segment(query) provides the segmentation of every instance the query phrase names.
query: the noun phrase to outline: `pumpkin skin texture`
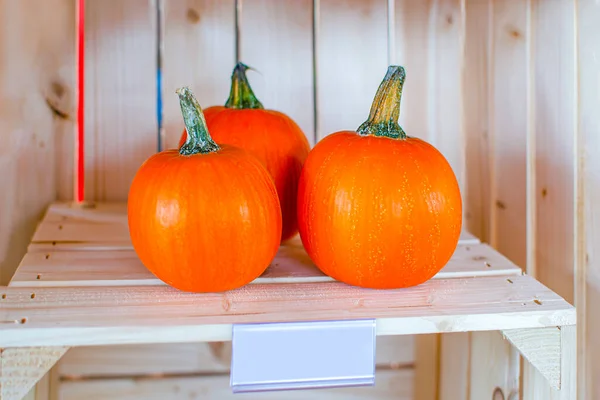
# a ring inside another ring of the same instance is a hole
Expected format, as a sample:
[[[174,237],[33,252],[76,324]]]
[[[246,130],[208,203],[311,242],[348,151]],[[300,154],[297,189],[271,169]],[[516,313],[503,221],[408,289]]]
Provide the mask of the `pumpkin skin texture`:
[[[262,164],[250,154],[236,147],[214,143],[207,132],[204,141],[192,138],[179,150],[168,150],[155,154],[142,164],[132,182],[128,199],[128,223],[133,246],[142,263],[156,276],[169,285],[183,291],[194,292],[218,292],[239,288],[260,276],[266,269],[278,251],[281,232],[281,214],[276,191],[270,176]],[[182,105],[189,113],[191,107],[198,104],[190,91],[185,88],[178,91]]]
[[[232,75],[232,90],[226,106],[213,106],[206,109],[205,115],[209,131],[216,142],[236,146],[249,152],[260,160],[272,176],[276,187],[281,207],[283,223],[281,241],[288,240],[297,234],[297,188],[302,166],[310,150],[310,145],[301,129],[290,117],[279,111],[264,109],[261,104],[255,97],[244,73],[248,67],[238,62]],[[184,129],[180,141],[181,146],[187,134]]]
[[[387,93],[378,93],[373,108],[389,107],[388,113],[374,115],[357,131],[343,131],[334,133],[321,140],[311,151],[303,167],[298,190],[298,218],[300,235],[307,253],[321,271],[339,281],[356,286],[378,289],[402,288],[418,285],[430,279],[446,265],[457,247],[462,223],[462,202],[458,183],[451,167],[444,157],[435,147],[418,138],[406,137],[400,126],[389,123],[397,120],[404,70],[399,67],[389,67]],[[398,98],[385,100],[384,95]]]

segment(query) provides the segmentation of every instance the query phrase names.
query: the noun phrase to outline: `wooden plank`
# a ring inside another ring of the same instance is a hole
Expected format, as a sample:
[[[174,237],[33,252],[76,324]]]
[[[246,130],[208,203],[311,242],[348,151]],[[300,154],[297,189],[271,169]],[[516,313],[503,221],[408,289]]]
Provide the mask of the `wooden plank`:
[[[570,302],[573,302],[573,283],[574,185],[573,180],[575,164],[573,147],[574,141],[576,93],[575,82],[574,2],[550,2],[536,0],[535,5],[534,21],[535,31],[535,103],[536,133],[537,229],[537,265],[536,278],[550,287]]]
[[[108,251],[63,251],[33,252],[26,255],[11,282],[12,287],[84,286],[163,285],[162,281],[155,277],[141,262],[133,250]],[[500,276],[521,274],[522,270],[513,264],[506,258],[484,243],[476,245],[459,245],[448,264],[432,279],[461,278],[479,276]],[[312,262],[302,245],[300,239],[296,237],[281,246],[279,251],[265,273],[251,283],[265,283],[323,282],[334,281],[331,277],[324,275]]]
[[[209,346],[203,343],[179,343],[175,344],[156,344],[77,347],[70,350],[57,366],[61,379],[82,379],[92,377],[96,379],[100,377],[109,378],[120,376],[134,376],[172,374],[196,374],[220,372],[225,373],[229,371],[230,355],[230,346],[228,354],[216,356]]]
[[[479,189],[483,192],[477,200],[484,200],[488,203],[479,205],[481,211],[479,225],[488,231],[479,236],[488,239],[491,245],[520,265],[525,265],[526,255],[526,156],[527,98],[521,94],[527,82],[526,35],[526,2],[494,2],[487,0],[471,0],[466,3],[467,22],[465,76],[465,89],[469,108],[465,109],[468,131],[467,153],[471,145],[472,160],[477,162],[479,156],[485,164],[478,168],[469,168],[469,185],[477,196]],[[471,348],[469,398],[492,398],[497,387],[506,398],[519,391],[519,354],[497,334],[487,333],[471,334]],[[485,139],[478,139],[471,131],[477,134],[483,130]]]
[[[69,250],[121,250],[132,249],[127,222],[126,205],[121,203],[96,203],[93,209],[83,209],[79,206],[63,203],[58,203],[51,206],[35,233],[29,247],[29,251],[45,251],[62,249]],[[462,230],[459,244],[476,244],[480,242],[473,234]]]
[[[75,35],[74,2],[61,0],[48,0],[34,6],[26,2],[0,0],[0,35],[11,40],[0,40],[0,105],[0,162],[2,193],[0,200],[0,284],[6,284],[14,272],[25,251],[38,220],[47,205],[59,195],[64,200],[72,197],[72,173],[64,165],[72,166],[72,147],[65,145],[65,138],[72,138],[74,126],[74,65]]]
[[[462,119],[461,115],[463,95],[462,90],[462,75],[464,44],[464,17],[461,7],[461,0],[432,0],[430,12],[429,38],[428,49],[429,53],[428,64],[429,73],[428,98],[429,132],[428,141],[442,152],[452,167],[463,192],[465,187],[465,159],[464,154],[465,144]]]
[[[57,367],[59,373],[64,379],[107,378],[122,376],[135,376],[169,374],[192,374],[222,372],[229,372],[231,352],[231,347],[229,342],[219,344],[212,342],[207,345],[202,343],[156,344],[133,345],[99,346],[89,346],[73,348],[63,357]],[[387,368],[398,368],[412,365],[414,361],[414,337],[410,335],[401,336],[377,336],[376,353],[376,360],[377,366]]]
[[[407,76],[404,87],[399,122],[401,126],[409,136],[418,137],[427,141],[429,136],[428,103],[428,86],[429,78],[428,61],[430,54],[428,50],[429,40],[429,23],[431,7],[431,1],[395,0],[395,58],[389,63],[401,65],[405,68]],[[370,96],[374,95],[375,91],[371,90]]]
[[[575,192],[574,181],[576,161],[574,155],[577,90],[575,68],[576,63],[575,42],[575,2],[551,2],[535,0],[531,2],[529,48],[531,60],[530,91],[532,108],[529,117],[534,120],[528,131],[530,147],[531,172],[528,192],[531,197],[530,212],[527,229],[530,233],[529,253],[527,271],[565,298],[568,302],[573,302],[574,276],[574,258]],[[523,400],[553,397],[538,397],[543,392],[551,389],[540,373],[532,371],[529,363],[524,363]]]
[[[203,108],[215,105],[223,105],[226,101],[229,93],[231,72],[235,63],[234,0],[179,0],[175,1],[163,1],[164,12],[163,103],[163,122],[165,130],[164,148],[176,148],[184,127],[179,103],[175,91],[178,87],[189,86],[194,92]]]
[[[166,286],[53,288],[2,288],[2,310],[0,317],[3,327],[0,345],[6,347],[28,346],[34,344],[39,346],[120,344],[231,340],[231,324],[242,323],[371,318],[376,318],[378,335],[414,334],[528,328],[569,325],[575,323],[575,310],[560,297],[530,277],[517,275],[512,277],[488,277],[431,280],[419,286],[398,290],[368,290],[333,282],[290,284],[254,284],[229,292],[209,294],[185,293]]]
[[[68,349],[64,347],[48,347],[44,348],[32,347],[23,347],[19,348],[0,349],[0,399],[5,400],[18,400],[25,396],[34,386],[62,356]]]
[[[600,316],[595,305],[600,304],[600,213],[597,207],[600,202],[600,143],[600,121],[597,116],[600,105],[600,74],[600,42],[598,38],[600,34],[600,3],[592,0],[578,0],[577,23],[579,46],[578,50],[579,64],[578,74],[579,82],[579,141],[577,150],[578,168],[578,198],[576,244],[577,246],[575,303],[577,307],[578,330],[577,345],[578,367],[578,399],[587,399],[600,398],[600,382],[597,378],[600,374]]]
[[[518,359],[518,353],[514,352],[510,343],[502,338],[498,332],[475,332],[471,334],[472,338],[471,343],[471,364],[469,394],[468,399],[489,399],[496,400],[499,398],[512,399],[514,395],[519,393],[518,380],[519,370],[513,371],[512,366],[511,359]],[[503,396],[501,397],[494,392],[501,391]]]
[[[490,123],[490,134],[493,138],[493,147],[491,157],[493,162],[491,218],[493,231],[490,244],[518,265],[526,266],[526,214],[527,110],[527,99],[523,91],[527,86],[527,51],[526,46],[527,24],[527,3],[518,1],[494,2],[492,20],[493,75],[492,88],[492,115]]]
[[[489,240],[488,222],[489,200],[489,166],[487,120],[487,33],[485,28],[488,23],[486,3],[471,1],[438,1],[433,3],[431,19],[437,22],[430,27],[429,52],[431,56],[429,63],[430,79],[428,95],[430,119],[431,140],[448,158],[460,182],[463,195],[463,223],[466,229],[473,229],[473,233],[484,241]],[[439,400],[460,400],[468,398],[471,335],[467,333],[442,335],[441,340]]]
[[[387,41],[386,16],[387,5],[386,0],[363,1],[359,0],[320,0],[320,10],[319,33],[317,39],[317,74],[319,128],[318,139],[340,130],[355,130],[367,119],[374,96],[387,70]]]
[[[447,333],[441,335],[441,341],[442,351],[440,357],[440,367],[439,400],[461,400],[469,398],[470,376],[470,369],[471,359],[470,355],[471,349],[471,333]]]
[[[265,108],[280,111],[291,117],[302,129],[311,144],[314,144],[314,124],[312,36],[312,0],[296,0],[292,2],[282,2],[278,0],[244,0],[241,15],[241,61],[256,69],[260,74],[249,72],[253,89]]]
[[[491,158],[490,147],[493,143],[489,130],[489,86],[490,62],[489,57],[491,0],[468,0],[466,4],[464,72],[463,85],[464,101],[463,110],[464,126],[466,139],[465,148],[465,162],[468,167],[465,174],[466,187],[463,191],[465,201],[464,207],[466,228],[487,243],[490,239],[490,220]]]
[[[147,157],[157,151],[156,79],[156,49],[155,16],[153,4],[146,0],[91,0],[86,3],[86,74],[91,80],[86,82],[85,103],[85,127],[86,131],[85,152],[85,197],[90,200],[126,200],[130,183],[139,167]]]
[[[164,400],[214,399],[225,400],[242,398],[252,400],[257,399],[266,400],[270,399],[293,400],[297,399],[336,400],[409,400],[413,399],[412,369],[391,370],[377,371],[375,387],[345,388],[306,390],[235,395],[231,392],[228,375],[171,377],[144,379],[127,379],[76,381],[66,381],[61,385],[60,400],[66,400],[89,398],[93,399],[130,400]]]
[[[414,400],[438,400],[440,393],[440,388],[438,383],[440,379],[440,340],[442,335],[438,334],[427,334],[416,336],[415,359]]]

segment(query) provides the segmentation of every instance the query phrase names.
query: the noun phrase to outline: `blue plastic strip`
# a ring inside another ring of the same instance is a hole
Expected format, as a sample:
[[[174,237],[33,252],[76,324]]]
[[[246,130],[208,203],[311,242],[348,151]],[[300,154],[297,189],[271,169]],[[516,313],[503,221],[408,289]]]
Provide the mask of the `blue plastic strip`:
[[[375,320],[355,320],[353,321],[334,321],[260,324],[233,325],[231,375],[230,384],[234,393],[298,389],[358,386],[372,386],[375,381],[375,357],[376,339]]]
[[[157,93],[156,104],[157,130],[157,153],[163,150],[162,139],[163,113],[162,72],[162,60],[163,36],[162,32],[163,10],[161,0],[156,0],[156,45],[157,45],[156,52],[156,95]]]

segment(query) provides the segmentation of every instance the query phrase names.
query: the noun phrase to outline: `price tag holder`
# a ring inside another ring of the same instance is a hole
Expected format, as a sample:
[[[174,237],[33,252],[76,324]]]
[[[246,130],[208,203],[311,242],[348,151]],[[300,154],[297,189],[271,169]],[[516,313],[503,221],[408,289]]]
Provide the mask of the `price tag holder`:
[[[256,324],[239,324],[233,326],[231,375],[230,384],[234,393],[282,390],[358,386],[373,386],[375,381],[375,360],[376,338],[375,319],[365,320],[304,322]]]

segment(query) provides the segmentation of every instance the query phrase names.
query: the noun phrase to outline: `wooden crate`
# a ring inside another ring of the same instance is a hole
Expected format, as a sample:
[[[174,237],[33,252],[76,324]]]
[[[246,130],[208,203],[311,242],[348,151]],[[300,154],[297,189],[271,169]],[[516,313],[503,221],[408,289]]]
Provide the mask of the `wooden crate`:
[[[383,302],[360,291],[340,290],[343,300],[364,299],[369,315],[379,317],[377,387],[369,389],[317,391],[306,395],[317,398],[451,400],[491,398],[498,387],[506,398],[519,392],[522,399],[572,398],[576,378],[579,399],[600,398],[598,347],[594,342],[600,328],[593,306],[600,299],[598,214],[592,206],[600,201],[598,91],[600,5],[594,0],[242,0],[241,19],[236,22],[234,0],[86,0],[85,194],[95,209],[73,207],[74,157],[73,133],[76,121],[75,0],[0,1],[0,89],[0,185],[0,283],[5,299],[0,299],[0,319],[17,325],[0,324],[0,343],[15,340],[12,344],[38,346],[20,350],[11,346],[0,352],[0,386],[5,390],[21,382],[20,394],[66,353],[30,395],[40,399],[228,398],[229,344],[226,331],[202,339],[204,321],[194,320],[194,341],[183,337],[176,322],[164,333],[144,331],[124,339],[123,326],[140,301],[156,295],[178,302],[177,295],[145,272],[131,251],[123,213],[129,182],[142,161],[160,148],[173,147],[183,127],[174,88],[189,84],[204,106],[224,103],[237,49],[245,62],[260,71],[249,79],[265,106],[286,112],[300,124],[312,144],[336,129],[355,129],[365,118],[375,91],[388,63],[399,63],[408,69],[400,121],[405,130],[434,144],[449,160],[461,183],[466,229],[454,258],[433,281],[407,292],[417,311],[401,307],[392,313]],[[316,293],[337,283],[317,274],[296,242],[283,247],[278,258],[286,269],[274,268],[247,289],[308,287]],[[118,300],[107,293],[131,293],[132,302],[118,319],[97,321],[112,336],[88,334],[90,315],[70,320],[64,335],[42,334],[53,321],[41,315],[80,315],[62,301],[70,298],[106,311]],[[565,377],[559,363],[575,363],[573,357],[560,357],[574,344],[573,339],[574,310],[568,303],[577,305],[577,377],[572,366]],[[331,317],[349,309],[342,305],[318,311]],[[162,98],[161,127],[157,117],[157,94]],[[314,314],[305,309],[296,309],[293,318]],[[273,397],[286,399],[305,394],[298,392]],[[566,382],[567,390],[551,389],[560,381]],[[163,53],[160,71],[156,63],[159,47]],[[411,330],[405,330],[405,321],[415,322]]]
[[[55,203],[50,208],[36,231],[27,253],[7,288],[2,290],[0,303],[4,310],[3,322],[15,321],[4,328],[0,346],[12,348],[44,347],[58,349],[83,346],[231,341],[231,323],[377,318],[377,333],[381,336],[477,331],[501,331],[539,370],[553,387],[568,390],[568,353],[574,350],[575,309],[562,298],[529,276],[503,256],[467,232],[463,233],[452,259],[431,281],[411,289],[378,291],[356,288],[337,282],[323,275],[311,262],[297,237],[284,244],[266,272],[246,287],[221,294],[188,294],[169,287],[154,277],[139,261],[129,239],[125,204],[113,203],[87,204]],[[145,371],[138,375],[167,374],[159,391],[156,379],[115,380],[116,371],[105,371],[102,380],[109,385],[102,389],[97,379],[84,383],[76,378],[87,374],[75,369],[59,391],[65,399],[87,397],[98,391],[106,396],[149,396],[186,398],[204,381],[223,386],[228,360],[224,355],[216,365],[192,365],[193,373],[186,371],[185,359],[176,358],[175,370]],[[393,369],[385,368],[395,361],[393,348],[383,344],[378,351],[378,364],[382,366],[376,388],[358,390],[356,395],[376,398],[400,395],[392,389],[399,378],[408,386],[404,398],[412,398],[411,365]],[[310,395],[320,398],[344,397],[350,389],[319,391]],[[227,390],[206,383],[211,396],[228,397]]]

